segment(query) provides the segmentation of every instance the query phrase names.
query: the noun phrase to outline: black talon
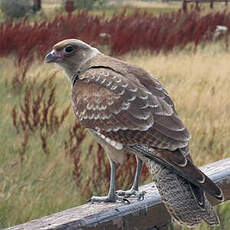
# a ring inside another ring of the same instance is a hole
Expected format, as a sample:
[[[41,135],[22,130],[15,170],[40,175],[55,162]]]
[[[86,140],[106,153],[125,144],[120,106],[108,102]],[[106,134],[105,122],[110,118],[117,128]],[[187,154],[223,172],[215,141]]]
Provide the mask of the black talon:
[[[130,204],[130,201],[128,199],[124,198],[123,199],[124,203]]]
[[[139,199],[140,201],[144,200],[146,192],[144,191],[140,193],[138,197],[138,201]]]

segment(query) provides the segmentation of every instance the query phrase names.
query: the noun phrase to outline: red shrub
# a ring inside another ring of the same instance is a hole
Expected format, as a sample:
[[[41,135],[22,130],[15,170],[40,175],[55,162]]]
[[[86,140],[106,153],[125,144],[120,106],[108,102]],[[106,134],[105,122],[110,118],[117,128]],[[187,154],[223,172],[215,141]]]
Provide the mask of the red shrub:
[[[15,128],[18,134],[22,134],[24,136],[24,140],[21,144],[21,148],[20,153],[22,161],[24,153],[25,154],[29,138],[33,134],[36,132],[40,132],[40,137],[42,150],[47,154],[49,153],[47,142],[48,138],[58,132],[59,128],[61,127],[69,112],[71,106],[68,106],[62,110],[61,114],[58,113],[56,107],[56,102],[55,93],[56,87],[53,82],[54,75],[43,81],[39,84],[31,84],[28,82],[26,77],[27,67],[22,66],[21,77],[19,74],[18,80],[22,79],[18,84],[22,81],[24,88],[20,85],[20,93],[24,95],[23,102],[14,106],[12,110],[12,121]],[[12,78],[12,86],[15,87],[14,83],[16,78]]]
[[[71,16],[60,16],[51,21],[32,22],[25,20],[18,22],[6,22],[0,25],[0,56],[5,56],[11,53],[15,53],[18,57],[19,64],[25,58],[31,60],[36,53],[40,57],[44,57],[45,53],[57,42],[63,39],[70,38],[77,38],[85,41],[95,46],[101,43],[100,34],[105,33],[110,35],[109,43],[112,55],[123,54],[133,50],[144,49],[148,49],[154,52],[165,51],[169,51],[176,47],[182,48],[187,44],[192,42],[197,46],[201,41],[210,40],[212,36],[206,36],[210,31],[213,32],[217,25],[224,25],[230,28],[230,13],[225,11],[203,15],[196,11],[191,11],[185,14],[180,11],[175,13],[165,14],[158,16],[154,16],[148,13],[142,13],[138,11],[131,15],[126,15],[125,11],[122,13],[109,19],[104,16],[99,17],[90,15],[86,12],[80,12]]]

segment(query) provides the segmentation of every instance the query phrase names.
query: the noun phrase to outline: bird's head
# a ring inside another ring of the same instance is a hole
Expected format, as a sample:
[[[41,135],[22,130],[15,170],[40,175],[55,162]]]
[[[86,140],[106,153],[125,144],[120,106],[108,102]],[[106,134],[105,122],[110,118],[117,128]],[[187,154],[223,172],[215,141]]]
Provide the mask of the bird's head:
[[[74,39],[68,39],[60,42],[54,45],[52,51],[47,54],[45,58],[45,62],[48,63],[55,63],[62,67],[65,71],[71,81],[73,76],[75,74],[76,74],[80,67],[82,66],[89,60],[93,57],[100,53],[97,49],[92,47],[84,42],[80,40]]]

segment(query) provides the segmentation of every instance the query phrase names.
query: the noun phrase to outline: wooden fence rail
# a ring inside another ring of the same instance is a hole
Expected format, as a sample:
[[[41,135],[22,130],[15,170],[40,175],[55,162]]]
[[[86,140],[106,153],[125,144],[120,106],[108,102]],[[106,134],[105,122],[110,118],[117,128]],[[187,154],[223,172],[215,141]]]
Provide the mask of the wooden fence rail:
[[[45,230],[50,229],[61,230],[75,230],[79,229],[90,230],[116,230],[120,229],[127,230],[166,230],[173,227],[171,224],[171,219],[167,211],[161,202],[159,194],[154,183],[151,183],[140,187],[140,190],[146,191],[147,193],[143,201],[138,201],[132,197],[130,200],[130,204],[114,203],[102,204],[92,204],[88,203],[84,205],[76,207],[28,222],[23,224],[8,228],[8,230]],[[222,188],[226,201],[230,199],[230,158],[229,158],[212,163],[202,167],[200,169]],[[214,205],[218,204],[212,198],[208,197]]]

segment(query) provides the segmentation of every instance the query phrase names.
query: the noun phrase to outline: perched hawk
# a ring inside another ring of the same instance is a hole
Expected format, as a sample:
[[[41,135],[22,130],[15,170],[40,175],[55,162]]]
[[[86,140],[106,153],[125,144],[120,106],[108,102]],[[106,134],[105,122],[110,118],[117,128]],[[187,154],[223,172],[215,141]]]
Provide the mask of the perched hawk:
[[[200,224],[203,219],[210,225],[218,224],[219,220],[207,198],[206,200],[205,191],[219,200],[223,200],[222,191],[205,175],[194,165],[190,156],[188,143],[190,138],[190,134],[178,116],[173,103],[165,89],[153,76],[141,68],[103,54],[89,45],[79,40],[69,39],[60,42],[53,46],[53,50],[44,58],[47,63],[54,62],[63,68],[72,85],[72,104],[77,120],[90,131],[107,152],[111,165],[111,177],[109,193],[104,197],[92,197],[91,201],[110,201],[123,200],[122,195],[138,194],[138,180],[142,163],[145,162],[150,171],[154,176],[155,181],[163,202],[171,215],[180,223],[191,227]],[[115,193],[115,169],[117,164],[125,161],[128,152],[136,155],[138,162],[134,184],[131,190]]]

